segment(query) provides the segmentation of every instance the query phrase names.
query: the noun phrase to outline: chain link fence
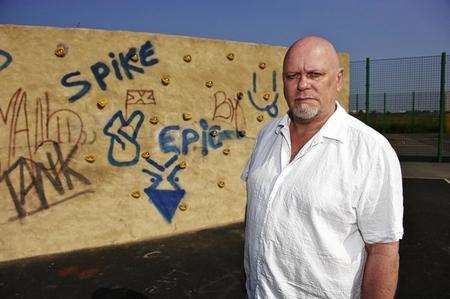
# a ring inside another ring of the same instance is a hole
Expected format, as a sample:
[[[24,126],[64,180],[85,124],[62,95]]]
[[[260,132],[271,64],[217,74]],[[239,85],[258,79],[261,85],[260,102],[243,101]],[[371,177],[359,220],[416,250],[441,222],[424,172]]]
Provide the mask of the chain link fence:
[[[350,62],[350,113],[386,136],[402,161],[450,161],[450,69],[446,52],[439,56],[412,57],[406,58],[369,60]]]

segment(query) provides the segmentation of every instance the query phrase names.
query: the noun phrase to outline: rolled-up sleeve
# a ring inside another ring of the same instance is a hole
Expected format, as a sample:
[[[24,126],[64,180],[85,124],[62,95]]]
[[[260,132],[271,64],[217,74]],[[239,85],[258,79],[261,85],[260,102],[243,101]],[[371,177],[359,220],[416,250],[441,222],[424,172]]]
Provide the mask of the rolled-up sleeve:
[[[365,177],[362,182],[361,191],[357,207],[357,217],[358,227],[366,244],[394,242],[400,240],[403,235],[403,199],[402,178],[400,164],[394,150],[389,146],[375,150],[372,154],[371,164]]]

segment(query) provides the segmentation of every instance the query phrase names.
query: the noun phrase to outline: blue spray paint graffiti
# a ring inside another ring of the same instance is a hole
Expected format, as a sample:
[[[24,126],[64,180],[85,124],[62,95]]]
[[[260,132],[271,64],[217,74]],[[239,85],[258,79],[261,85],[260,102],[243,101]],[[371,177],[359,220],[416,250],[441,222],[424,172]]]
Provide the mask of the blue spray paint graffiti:
[[[158,139],[161,152],[187,155],[191,146],[201,140],[201,152],[203,156],[208,155],[210,149],[218,149],[222,147],[224,140],[238,138],[243,138],[234,130],[222,130],[221,126],[215,125],[209,126],[205,119],[200,119],[199,123],[202,130],[199,134],[194,128],[186,128],[182,129],[177,125],[170,125],[165,127],[159,132]],[[138,162],[140,151],[140,144],[136,141],[144,119],[144,115],[140,110],[135,110],[128,119],[124,118],[122,111],[117,111],[111,118],[105,126],[102,133],[110,137],[110,143],[108,151],[108,159],[111,165],[119,167],[132,166]],[[115,147],[120,144],[120,149],[127,158],[120,158],[115,156]],[[181,129],[181,142],[177,142],[176,135],[179,135]],[[211,134],[214,130],[217,134],[214,138]]]
[[[156,173],[146,169],[141,170],[145,173],[151,176],[151,185],[143,190],[148,196],[150,202],[154,204],[163,217],[170,223],[180,202],[185,194],[185,190],[181,188],[178,182],[179,180],[176,175],[181,168],[178,164],[175,166],[167,177],[167,180],[174,189],[158,189],[158,187],[163,180],[162,174],[172,165],[177,161],[179,155],[175,155],[163,165],[158,164],[158,163],[150,158],[146,159],[148,163],[158,170],[161,174]]]
[[[0,64],[0,71],[1,71],[9,66],[9,65],[13,60],[12,55],[7,52],[3,50],[0,49],[0,58],[2,55],[5,59],[6,60],[2,63],[4,64]]]
[[[159,60],[153,56],[155,53],[153,45],[149,40],[140,46],[139,52],[136,48],[131,48],[125,53],[118,53],[118,60],[113,52],[107,53],[111,61],[110,65],[103,61],[98,61],[89,67],[98,87],[102,90],[107,90],[107,84],[105,79],[110,75],[112,69],[116,79],[121,81],[125,77],[121,74],[123,73],[127,79],[131,80],[135,79],[133,73],[140,74],[144,74],[144,67],[149,67],[159,63]],[[86,95],[90,90],[92,85],[89,80],[77,80],[75,79],[81,75],[81,71],[74,71],[63,75],[60,82],[63,87],[82,87],[79,91],[68,98],[69,102],[74,102]],[[138,55],[139,65],[132,58]]]
[[[160,131],[158,139],[159,139],[160,148],[161,152],[187,155],[191,145],[197,142],[201,139],[201,152],[203,156],[208,155],[209,149],[217,149],[223,146],[223,141],[227,139],[240,138],[240,137],[235,130],[222,130],[220,126],[214,125],[210,127],[205,119],[200,119],[199,123],[202,129],[201,134],[191,128],[186,128],[181,131],[181,144],[176,144],[175,134],[179,134],[180,128],[178,125],[167,126]],[[217,136],[215,137],[211,136],[211,131],[217,131]]]
[[[128,119],[125,119],[121,111],[116,112],[105,126],[103,132],[105,135],[110,137],[110,143],[108,151],[108,159],[111,164],[118,167],[129,166],[135,165],[139,161],[140,146],[137,139],[141,126],[144,120],[144,114],[140,111],[137,110],[132,113]],[[120,145],[121,150],[129,156],[129,158],[124,160],[115,157],[114,150],[116,145]]]
[[[271,103],[263,107],[261,107],[255,103],[254,96],[252,94],[257,92],[257,76],[255,72],[253,74],[253,93],[249,90],[247,92],[250,103],[258,110],[261,111],[266,111],[270,117],[276,117],[278,114],[278,109],[277,102],[279,95],[277,91],[276,80],[276,72],[275,69],[272,73],[272,90],[275,94],[274,99]]]
[[[199,123],[201,128],[201,133],[192,128],[186,128],[182,129],[177,125],[170,125],[165,127],[159,132],[158,139],[161,153],[175,153],[167,162],[162,165],[150,158],[145,161],[158,171],[142,169],[143,172],[151,176],[151,185],[143,190],[150,200],[155,206],[167,222],[171,222],[178,207],[186,192],[185,190],[180,187],[177,174],[182,168],[177,164],[170,172],[166,179],[163,178],[164,173],[167,173],[169,168],[177,161],[180,154],[187,155],[193,144],[201,141],[201,152],[203,156],[207,156],[210,149],[217,149],[223,146],[223,141],[228,139],[241,138],[235,130],[222,130],[221,126],[215,125],[210,126],[205,119],[200,119]],[[136,165],[139,162],[140,144],[136,141],[144,119],[144,115],[140,110],[135,110],[127,120],[124,116],[120,110],[115,113],[104,127],[103,133],[111,138],[108,151],[108,159],[111,165],[119,167]],[[160,189],[159,186],[165,180],[174,188],[170,189]],[[117,152],[115,149],[118,144],[122,152],[120,156],[125,156],[128,158],[120,158],[116,156]],[[176,135],[180,136],[181,132],[181,141],[177,142]],[[210,134],[214,131],[217,134]]]

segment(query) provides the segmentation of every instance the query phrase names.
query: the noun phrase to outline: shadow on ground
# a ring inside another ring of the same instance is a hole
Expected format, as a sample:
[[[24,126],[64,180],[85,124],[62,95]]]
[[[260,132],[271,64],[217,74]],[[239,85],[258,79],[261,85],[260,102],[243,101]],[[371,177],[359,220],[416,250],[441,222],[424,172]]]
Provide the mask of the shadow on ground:
[[[9,262],[0,264],[0,298],[174,298],[245,298],[243,267],[243,223],[231,226],[207,230],[166,239],[126,245]],[[442,180],[404,179],[405,208],[405,235],[400,247],[400,274],[397,298],[450,298],[449,274],[450,256],[449,232],[450,198],[450,185]]]

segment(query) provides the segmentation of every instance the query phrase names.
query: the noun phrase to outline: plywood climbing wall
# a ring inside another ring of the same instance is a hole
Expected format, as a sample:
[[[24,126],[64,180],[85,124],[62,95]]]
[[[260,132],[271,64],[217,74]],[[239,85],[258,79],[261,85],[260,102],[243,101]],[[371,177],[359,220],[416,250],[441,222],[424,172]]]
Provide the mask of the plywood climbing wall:
[[[283,96],[281,72],[285,48],[263,45],[155,34],[76,29],[0,25],[0,261],[141,240],[242,221],[245,208],[245,187],[239,177],[254,143],[257,132],[264,124],[287,111]],[[344,107],[348,106],[348,75],[340,100]],[[341,54],[341,62],[348,71],[348,56]]]

